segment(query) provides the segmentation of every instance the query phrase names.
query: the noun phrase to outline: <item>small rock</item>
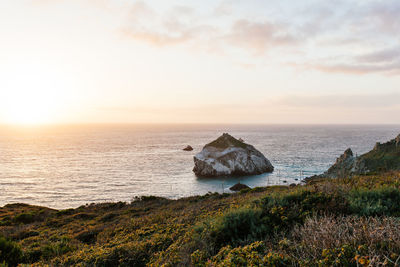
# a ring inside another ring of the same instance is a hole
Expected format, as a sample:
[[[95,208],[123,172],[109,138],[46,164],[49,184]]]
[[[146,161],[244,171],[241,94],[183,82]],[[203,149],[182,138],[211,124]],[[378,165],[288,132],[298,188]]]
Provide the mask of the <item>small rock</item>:
[[[193,147],[192,147],[189,145],[182,150],[187,151],[192,151],[193,149]]]
[[[250,189],[250,187],[244,184],[241,184],[240,182],[238,183],[233,186],[229,188],[232,191],[240,191],[244,189]]]

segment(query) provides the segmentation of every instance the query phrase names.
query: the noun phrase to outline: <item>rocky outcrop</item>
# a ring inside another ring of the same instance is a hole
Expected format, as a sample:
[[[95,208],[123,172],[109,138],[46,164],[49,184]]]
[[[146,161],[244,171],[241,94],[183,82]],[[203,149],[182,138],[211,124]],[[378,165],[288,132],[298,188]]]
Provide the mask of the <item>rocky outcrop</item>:
[[[239,183],[236,184],[229,188],[232,192],[233,191],[237,192],[245,189],[250,189],[250,187],[246,185],[239,182]]]
[[[336,161],[323,175],[330,178],[334,177],[338,177],[346,175],[352,172],[354,168],[355,158],[351,149],[349,147]]]
[[[187,146],[182,150],[187,151],[193,151],[193,147],[192,147],[189,145]]]
[[[400,134],[396,138],[382,144],[377,142],[372,150],[358,157],[354,157],[353,153],[350,148],[346,150],[327,171],[322,174],[307,178],[308,181],[317,178],[329,178],[348,177],[354,175],[383,172],[395,170],[400,170]]]
[[[244,143],[228,134],[224,133],[223,135],[214,141],[206,145],[201,152],[194,157],[194,163],[195,165],[193,171],[196,175],[210,177],[236,175],[251,175],[260,174],[268,172],[272,172],[274,168],[268,159],[260,152],[251,145]]]

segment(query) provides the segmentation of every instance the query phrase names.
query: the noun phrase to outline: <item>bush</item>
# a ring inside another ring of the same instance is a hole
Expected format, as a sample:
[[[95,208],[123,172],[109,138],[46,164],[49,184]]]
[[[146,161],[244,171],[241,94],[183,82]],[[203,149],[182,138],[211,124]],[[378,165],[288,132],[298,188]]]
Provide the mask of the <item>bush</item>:
[[[267,225],[263,224],[261,216],[261,209],[243,208],[242,209],[231,211],[209,223],[205,223],[195,230],[198,232],[202,232],[203,236],[201,238],[205,240],[210,250],[212,255],[222,247],[228,245],[236,246],[251,243],[249,242],[264,238],[269,231]]]
[[[71,208],[69,209],[60,210],[56,212],[56,216],[71,215],[75,213],[75,210]]]
[[[167,199],[163,197],[153,196],[154,195],[151,195],[147,196],[135,196],[132,200],[132,202],[139,201],[137,202],[144,201],[142,202],[155,201],[166,201]]]
[[[90,244],[92,244],[96,242],[98,233],[102,230],[98,229],[87,229],[89,230],[85,230],[76,235],[75,238],[83,243]]]
[[[22,213],[20,214],[19,214],[14,217],[14,221],[17,223],[28,224],[34,222],[34,215],[31,213]]]
[[[8,226],[12,224],[12,220],[10,216],[6,216],[1,219],[3,220],[0,220],[0,226]]]
[[[3,262],[11,266],[16,266],[20,263],[22,262],[23,253],[19,246],[14,242],[7,240],[3,237],[0,236],[0,263]]]
[[[37,252],[40,256],[46,260],[48,260],[54,257],[59,256],[60,256],[73,250],[73,249],[69,244],[69,243],[68,239],[63,239],[55,243],[51,243],[43,246],[40,252],[41,253]]]
[[[385,188],[370,190],[358,190],[351,192],[348,198],[352,212],[357,215],[372,216],[380,215],[393,216],[400,216],[400,190],[396,188],[386,187]]]
[[[348,204],[342,196],[337,194],[328,194],[323,192],[305,191],[295,191],[294,193],[290,193],[282,196],[274,197],[267,197],[263,199],[261,204],[263,211],[263,220],[272,226],[273,226],[275,231],[280,231],[291,227],[296,224],[302,224],[306,218],[314,214],[322,214],[331,213],[335,214],[346,213],[348,212]]]
[[[272,252],[266,253],[265,243],[258,241],[249,245],[242,247],[233,248],[229,246],[224,247],[213,257],[208,261],[203,260],[200,253],[197,251],[192,254],[192,264],[196,266],[232,266],[230,267],[239,266],[273,266],[280,267],[293,265],[293,260],[285,255]]]

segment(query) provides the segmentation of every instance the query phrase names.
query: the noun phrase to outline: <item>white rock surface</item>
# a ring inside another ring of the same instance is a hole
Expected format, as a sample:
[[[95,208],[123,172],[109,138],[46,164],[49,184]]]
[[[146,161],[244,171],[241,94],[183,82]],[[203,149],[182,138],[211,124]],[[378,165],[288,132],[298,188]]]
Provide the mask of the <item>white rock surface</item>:
[[[216,140],[205,146],[201,152],[194,156],[194,160],[195,166],[193,170],[198,176],[213,176],[246,175],[251,175],[260,174],[268,172],[272,172],[274,168],[268,159],[260,152],[252,146],[238,140],[226,133],[225,133]]]

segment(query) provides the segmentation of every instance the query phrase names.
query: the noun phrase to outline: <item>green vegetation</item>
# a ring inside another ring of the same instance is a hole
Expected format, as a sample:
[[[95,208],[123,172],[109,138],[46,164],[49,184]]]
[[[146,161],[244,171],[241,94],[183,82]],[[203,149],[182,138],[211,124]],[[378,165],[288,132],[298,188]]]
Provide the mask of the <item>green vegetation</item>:
[[[378,265],[395,266],[400,263],[400,190],[400,172],[393,172],[379,175],[359,176],[351,178],[314,180],[308,185],[291,187],[281,186],[249,189],[233,194],[222,194],[212,193],[202,196],[172,200],[151,196],[136,198],[130,203],[110,203],[86,205],[75,209],[57,210],[21,204],[5,205],[0,210],[0,264],[14,266],[20,263],[41,265],[122,266],[322,266],[357,266]]]
[[[365,154],[360,156],[360,158],[368,168],[370,172],[382,172],[392,170],[400,170],[400,145],[396,143],[396,140],[392,140],[383,144],[377,144],[374,149]]]
[[[227,148],[231,146],[236,147],[244,148],[244,150],[247,146],[245,143],[235,138],[228,134],[223,134],[223,135],[212,142],[206,145],[205,147],[211,146],[222,150]]]

